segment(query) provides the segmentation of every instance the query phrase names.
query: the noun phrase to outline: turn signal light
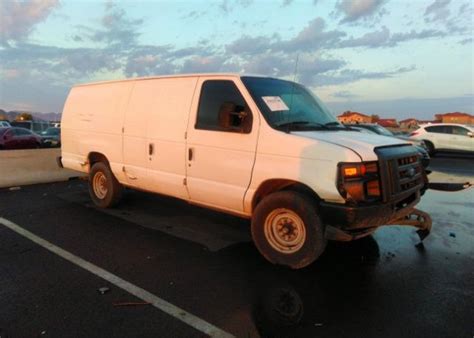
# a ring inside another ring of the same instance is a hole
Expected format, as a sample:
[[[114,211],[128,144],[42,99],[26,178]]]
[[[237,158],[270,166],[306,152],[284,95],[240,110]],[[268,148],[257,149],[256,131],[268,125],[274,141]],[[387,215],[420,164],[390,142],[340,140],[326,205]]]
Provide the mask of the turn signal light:
[[[338,182],[337,186],[340,193],[345,199],[354,202],[358,202],[379,200],[381,196],[381,187],[380,185],[378,164],[375,160],[370,162],[356,163],[339,163],[339,169]]]
[[[354,177],[361,176],[365,175],[366,171],[366,169],[365,165],[361,164],[357,164],[359,165],[355,165],[347,166],[343,167],[343,171],[344,177]]]

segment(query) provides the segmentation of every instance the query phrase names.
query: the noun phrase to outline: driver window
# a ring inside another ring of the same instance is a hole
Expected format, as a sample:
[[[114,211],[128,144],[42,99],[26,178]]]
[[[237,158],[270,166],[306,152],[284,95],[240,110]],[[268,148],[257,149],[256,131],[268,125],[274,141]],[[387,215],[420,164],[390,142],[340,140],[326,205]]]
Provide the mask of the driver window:
[[[205,81],[202,86],[197,118],[195,128],[199,129],[231,132],[250,133],[252,124],[252,116],[250,111],[241,94],[236,86],[232,81],[224,80],[212,80],[210,81]]]

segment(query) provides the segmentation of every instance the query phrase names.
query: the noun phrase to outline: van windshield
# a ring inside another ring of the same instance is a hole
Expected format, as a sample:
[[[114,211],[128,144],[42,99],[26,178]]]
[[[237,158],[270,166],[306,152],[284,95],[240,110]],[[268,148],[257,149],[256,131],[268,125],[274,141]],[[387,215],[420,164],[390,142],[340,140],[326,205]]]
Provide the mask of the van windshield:
[[[345,129],[329,111],[320,100],[302,85],[288,81],[270,78],[250,77],[244,75],[241,79],[263,115],[265,119],[273,128],[281,130],[298,130]]]

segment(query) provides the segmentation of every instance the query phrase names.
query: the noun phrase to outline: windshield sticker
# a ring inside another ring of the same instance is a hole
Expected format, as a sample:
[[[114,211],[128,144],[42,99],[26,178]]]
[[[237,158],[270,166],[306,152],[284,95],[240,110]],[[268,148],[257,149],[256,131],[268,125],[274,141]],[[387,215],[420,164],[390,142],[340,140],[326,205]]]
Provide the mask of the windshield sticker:
[[[288,111],[289,109],[288,107],[282,99],[278,96],[263,96],[262,98],[266,104],[272,112],[279,111]]]

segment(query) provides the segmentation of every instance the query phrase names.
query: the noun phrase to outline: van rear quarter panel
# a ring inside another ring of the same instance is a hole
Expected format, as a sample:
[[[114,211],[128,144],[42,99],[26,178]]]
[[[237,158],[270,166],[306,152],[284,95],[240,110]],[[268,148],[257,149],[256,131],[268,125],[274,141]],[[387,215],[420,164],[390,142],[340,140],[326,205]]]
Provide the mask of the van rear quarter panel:
[[[65,105],[62,118],[62,161],[64,166],[71,169],[88,172],[89,167],[84,165],[90,152],[99,152],[106,156],[114,172],[120,174],[119,166],[122,162],[122,129],[125,110],[133,83],[132,81],[122,82],[85,85],[72,88]]]

